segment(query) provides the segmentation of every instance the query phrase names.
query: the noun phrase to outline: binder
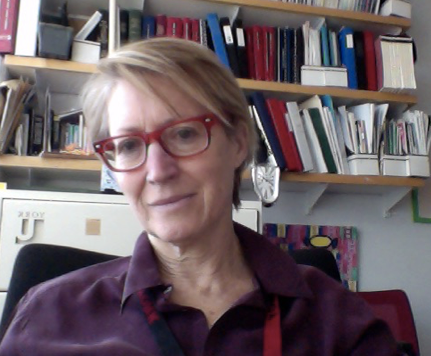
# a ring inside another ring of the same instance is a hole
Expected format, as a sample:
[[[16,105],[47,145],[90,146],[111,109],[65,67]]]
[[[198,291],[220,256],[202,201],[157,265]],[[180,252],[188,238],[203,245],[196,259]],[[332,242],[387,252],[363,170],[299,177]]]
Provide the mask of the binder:
[[[257,112],[259,116],[266,135],[273,151],[274,157],[281,171],[286,169],[286,162],[273,123],[270,115],[266,106],[265,99],[261,92],[255,92],[251,94],[251,98],[253,105],[255,105]]]
[[[156,18],[153,16],[144,16],[143,18],[141,35],[143,39],[148,39],[153,37],[157,34],[155,33],[156,29]]]
[[[236,46],[232,29],[229,18],[227,17],[221,17],[220,20],[220,26],[222,30],[223,37],[226,48],[227,53],[231,69],[236,78],[240,77],[240,72],[238,63]]]
[[[288,171],[302,171],[302,164],[300,160],[293,134],[290,126],[288,129],[288,124],[285,116],[286,110],[284,103],[274,98],[266,99],[266,104],[272,120],[275,130],[276,135],[280,144],[281,149],[286,163],[286,167]]]
[[[200,43],[200,26],[199,19],[192,19],[191,22],[191,40],[197,43]]]
[[[239,69],[239,78],[249,78],[249,73],[247,53],[246,37],[244,31],[242,20],[238,18],[234,20],[232,29],[234,34],[234,41],[235,39],[237,57]]]
[[[186,18],[182,18],[182,22],[183,34],[182,38],[183,38],[187,40],[191,40],[192,38],[192,22],[190,18],[184,17]]]
[[[208,13],[207,16],[207,21],[210,31],[210,33],[215,52],[220,60],[226,67],[230,68],[230,64],[227,53],[220,27],[218,16],[216,13]]]
[[[245,27],[246,43],[247,60],[248,74],[248,78],[252,79],[256,79],[255,71],[255,67],[254,46],[254,38],[253,31],[252,27],[247,27],[246,29]]]
[[[166,33],[167,19],[166,15],[157,15],[156,18],[156,36],[158,37],[162,37],[166,36]]]
[[[309,144],[308,144],[305,130],[299,110],[298,104],[295,102],[286,102],[285,105],[292,124],[293,133],[301,160],[303,167],[303,171],[306,172],[313,170],[314,166]]]
[[[329,142],[325,130],[319,108],[309,108],[308,111],[310,115],[312,123],[316,132],[323,155],[329,173],[337,173],[337,170],[333,155],[332,154]]]
[[[363,31],[364,41],[364,47],[365,69],[367,86],[367,90],[373,91],[377,91],[377,78],[376,59],[376,55],[374,43],[374,34],[370,31]]]
[[[327,24],[323,24],[320,29],[321,45],[321,49],[323,60],[323,66],[331,66],[331,62],[329,46],[329,38],[328,29],[326,25]]]
[[[177,17],[167,17],[166,20],[166,36],[168,37],[183,38],[183,22],[181,18]]]
[[[348,87],[351,89],[358,89],[358,84],[356,67],[355,52],[353,34],[353,30],[348,27],[343,27],[339,33],[339,38],[341,59],[341,63],[347,68],[348,74]]]
[[[263,53],[264,73],[264,77],[265,81],[275,81],[276,76],[275,75],[275,58],[276,53],[275,36],[275,31],[274,27],[266,26],[262,26],[263,40]]]
[[[18,22],[16,34],[15,55],[20,56],[36,56],[38,27],[40,10],[41,0],[19,0],[20,3],[18,15]]]
[[[365,50],[364,35],[362,31],[355,31],[353,35],[354,40],[355,54],[355,58],[357,71],[358,89],[367,90],[368,85],[367,83],[367,79],[365,61]]]
[[[252,26],[253,38],[253,54],[255,67],[254,70],[254,80],[265,80],[265,65],[264,60],[265,56],[264,51],[264,38],[263,40],[264,35],[262,27],[257,25]]]

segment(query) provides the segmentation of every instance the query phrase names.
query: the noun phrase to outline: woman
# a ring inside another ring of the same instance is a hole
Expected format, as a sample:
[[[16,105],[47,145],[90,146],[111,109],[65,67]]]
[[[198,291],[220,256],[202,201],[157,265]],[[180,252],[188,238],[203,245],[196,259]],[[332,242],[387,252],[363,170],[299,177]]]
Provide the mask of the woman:
[[[0,355],[267,355],[380,355],[396,355],[395,343],[386,325],[374,318],[364,302],[316,269],[297,266],[288,255],[274,247],[261,236],[232,221],[232,204],[238,207],[240,175],[251,160],[255,145],[255,135],[245,99],[232,74],[220,63],[212,52],[190,41],[161,38],[129,45],[100,62],[99,73],[90,80],[84,93],[84,113],[96,150],[106,165],[116,172],[118,182],[145,231],[137,241],[133,256],[80,270],[38,286],[22,300],[0,348]]]

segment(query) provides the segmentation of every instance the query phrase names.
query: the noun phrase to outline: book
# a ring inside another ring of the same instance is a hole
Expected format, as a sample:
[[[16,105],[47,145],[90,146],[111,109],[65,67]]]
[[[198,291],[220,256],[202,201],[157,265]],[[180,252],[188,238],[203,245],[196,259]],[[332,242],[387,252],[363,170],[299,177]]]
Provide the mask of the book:
[[[20,0],[20,3],[18,15],[18,21],[16,33],[16,37],[15,50],[14,54],[18,56],[36,56],[37,46],[38,29],[41,0]]]
[[[192,19],[191,22],[191,40],[197,43],[201,43],[200,36],[200,26],[199,19]]]
[[[281,171],[286,170],[286,163],[280,143],[278,139],[276,131],[269,112],[267,108],[264,96],[261,92],[253,92],[250,97],[252,103],[256,108],[257,113],[259,117],[263,128],[264,128],[265,134],[269,141],[276,161]]]
[[[15,48],[16,32],[18,21],[18,12],[19,0],[2,0],[0,3],[0,53],[13,53]]]
[[[226,67],[231,68],[222,34],[218,17],[217,13],[208,13],[207,16],[207,23],[210,30],[210,33],[215,52],[220,60]]]
[[[303,31],[301,27],[293,30],[293,39],[291,43],[292,47],[291,46],[292,56],[292,83],[297,84],[301,84],[301,68],[304,63],[304,42]]]
[[[343,286],[352,291],[357,291],[358,277],[358,258],[359,240],[357,228],[352,226],[330,226],[308,225],[290,225],[270,223],[266,223],[263,227],[263,235],[271,241],[275,245],[286,252],[292,250],[309,248],[320,248],[329,250],[334,255],[338,268]]]
[[[132,9],[127,11],[129,11],[128,19],[129,17],[128,26],[128,41],[129,43],[138,41],[141,39],[142,29],[142,10]]]
[[[326,23],[321,26],[320,31],[321,48],[322,56],[322,62],[323,66],[325,66],[329,67],[331,64],[330,49],[329,38],[329,34],[328,29]]]
[[[348,27],[343,27],[339,33],[339,39],[341,59],[341,63],[347,68],[348,76],[348,87],[351,89],[358,89],[357,69],[356,68],[355,52],[353,34],[353,30]]]
[[[127,43],[129,39],[129,11],[125,9],[120,9],[119,12],[119,35],[120,45],[123,45]]]
[[[103,16],[101,12],[96,10],[93,14],[87,21],[74,37],[74,40],[86,40],[91,33],[101,21]]]

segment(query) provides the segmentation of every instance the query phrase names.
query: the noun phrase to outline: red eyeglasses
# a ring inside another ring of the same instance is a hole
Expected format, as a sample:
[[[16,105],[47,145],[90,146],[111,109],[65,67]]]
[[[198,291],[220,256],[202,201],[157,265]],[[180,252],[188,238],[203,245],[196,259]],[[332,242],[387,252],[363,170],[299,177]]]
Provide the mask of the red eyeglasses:
[[[147,150],[150,144],[157,141],[165,151],[171,156],[177,158],[190,157],[202,153],[209,147],[211,136],[211,127],[217,123],[220,123],[220,119],[213,114],[206,114],[201,116],[174,122],[150,133],[143,132],[139,132],[112,137],[93,143],[95,151],[101,158],[108,168],[116,172],[125,172],[133,170],[139,167],[145,163],[147,156]]]

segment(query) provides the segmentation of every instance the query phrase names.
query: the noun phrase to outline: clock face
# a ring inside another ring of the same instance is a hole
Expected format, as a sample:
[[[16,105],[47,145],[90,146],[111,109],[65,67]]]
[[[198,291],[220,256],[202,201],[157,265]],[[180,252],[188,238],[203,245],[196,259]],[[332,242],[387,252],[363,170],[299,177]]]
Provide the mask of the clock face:
[[[279,187],[280,171],[279,167],[266,164],[262,164],[252,167],[252,178],[255,191],[261,200],[263,204],[269,205],[275,202],[278,197],[279,193]]]

